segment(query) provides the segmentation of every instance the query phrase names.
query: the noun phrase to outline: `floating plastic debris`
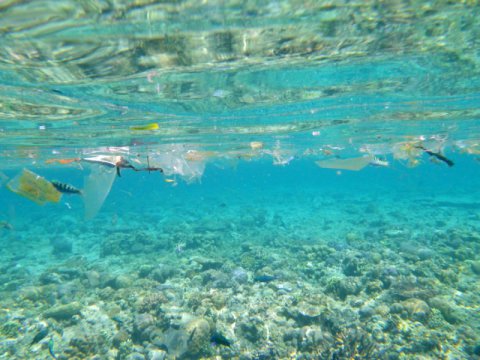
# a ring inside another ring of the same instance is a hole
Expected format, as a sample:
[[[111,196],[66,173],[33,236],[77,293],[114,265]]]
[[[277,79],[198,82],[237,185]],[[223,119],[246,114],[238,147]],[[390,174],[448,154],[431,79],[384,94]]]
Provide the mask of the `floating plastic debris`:
[[[286,166],[292,161],[296,159],[295,152],[291,149],[284,149],[280,141],[281,140],[277,140],[273,149],[271,150],[264,150],[263,153],[266,154],[271,155],[273,159],[273,165],[278,166]]]
[[[155,153],[149,155],[149,167],[161,168],[165,176],[179,175],[187,182],[192,182],[200,179],[203,175],[205,168],[205,158],[211,155],[209,152],[202,152],[191,149],[187,150],[182,145],[175,145],[164,146]]]
[[[119,168],[131,168],[136,171],[145,171],[162,170],[159,168],[135,168],[125,159],[121,156],[99,155],[97,156],[81,159],[68,159],[74,161],[83,161],[89,164],[91,170],[84,180],[84,189],[82,190],[74,187],[68,184],[56,181],[49,181],[42,177],[26,169],[21,173],[7,183],[7,188],[11,191],[31,200],[40,205],[44,205],[47,202],[59,202],[63,193],[68,194],[77,194],[82,196],[84,203],[86,219],[91,219],[98,213],[110,191],[115,177],[119,172]],[[71,163],[56,160],[65,160],[63,159],[54,159],[60,163]]]
[[[291,155],[293,156],[289,156],[288,158],[274,157],[273,165],[280,166],[285,166],[289,164],[289,163],[295,159],[295,156]]]
[[[158,123],[151,123],[151,124],[135,126],[130,127],[130,130],[137,131],[141,131],[158,130],[159,128],[159,127]]]
[[[212,95],[214,97],[221,98],[225,98],[227,96],[227,92],[226,91],[221,89],[218,89],[214,91]]]
[[[345,159],[338,159],[338,158],[323,160],[316,161],[317,165],[323,168],[338,169],[355,171],[359,171],[368,165],[372,162],[373,158],[372,156],[363,156],[361,157]]]
[[[390,165],[388,161],[386,160],[380,159],[376,157],[372,156],[372,158],[369,164],[370,165],[378,167],[387,167]]]
[[[204,161],[208,158],[214,155],[214,153],[213,152],[205,151],[192,150],[188,150],[184,156],[185,160],[190,161]]]
[[[464,153],[474,155],[479,155],[480,153],[480,142],[474,141],[458,140],[454,145],[459,149],[461,153]]]
[[[114,155],[98,155],[96,156],[83,158],[82,161],[98,164],[103,165],[110,167],[115,168],[120,161],[122,160],[122,156]]]
[[[47,202],[52,202],[56,203],[60,201],[61,193],[48,180],[24,168],[22,172],[7,183],[7,188],[11,191],[32,201],[40,205],[43,205]]]
[[[165,181],[164,182],[168,183],[172,186],[177,186],[178,184],[176,180],[176,179],[167,178],[163,180]]]
[[[418,141],[414,141],[412,142],[405,142],[394,144],[392,150],[394,158],[398,160],[407,160],[407,166],[414,167],[420,164],[420,160],[419,159],[423,152],[423,150],[419,148],[420,142]]]
[[[251,143],[250,141],[250,146],[252,150],[257,150],[262,149],[264,145],[263,142],[257,141],[252,141]]]
[[[89,175],[85,177],[84,182],[83,196],[85,211],[85,219],[92,219],[98,213],[110,191],[116,176],[116,168],[102,165],[103,164],[91,164],[91,171]]]
[[[49,159],[45,160],[45,163],[48,164],[56,163],[64,165],[67,164],[69,164],[80,161],[82,159],[78,158],[68,158],[64,159],[60,158],[51,158],[53,159]]]

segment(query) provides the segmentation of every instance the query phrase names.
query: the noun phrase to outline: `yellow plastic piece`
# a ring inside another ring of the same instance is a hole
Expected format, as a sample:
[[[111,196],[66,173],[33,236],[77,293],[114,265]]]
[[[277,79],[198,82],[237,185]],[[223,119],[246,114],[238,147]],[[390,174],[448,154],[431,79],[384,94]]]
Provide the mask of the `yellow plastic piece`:
[[[150,124],[137,126],[133,126],[129,129],[136,131],[154,130],[160,129],[158,123],[152,123]]]
[[[419,157],[423,154],[423,150],[420,146],[422,142],[415,141],[413,142],[408,142],[398,143],[393,146],[393,155],[395,159],[406,160],[408,161],[407,164],[408,167],[414,167],[420,164]]]
[[[11,191],[28,199],[40,205],[44,205],[47,202],[59,202],[62,194],[46,179],[26,169],[23,169],[22,173],[18,175],[7,183],[7,188]]]
[[[252,141],[251,143],[250,141],[250,146],[252,150],[257,150],[262,149],[264,145],[263,142],[259,141]]]

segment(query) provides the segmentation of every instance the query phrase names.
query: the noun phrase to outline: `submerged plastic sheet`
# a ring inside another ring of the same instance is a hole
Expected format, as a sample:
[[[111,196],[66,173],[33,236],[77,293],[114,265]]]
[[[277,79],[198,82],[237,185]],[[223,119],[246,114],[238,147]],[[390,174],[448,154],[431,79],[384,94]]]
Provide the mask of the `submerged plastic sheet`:
[[[9,177],[7,175],[0,171],[0,187],[1,187],[9,181]]]
[[[151,154],[149,158],[150,166],[162,168],[164,175],[168,176],[173,175],[179,175],[187,182],[192,182],[200,179],[205,171],[205,158],[201,153],[191,150],[189,151],[178,145],[172,145],[164,148],[163,151],[155,154]]]
[[[62,194],[46,179],[24,168],[23,171],[7,183],[7,188],[11,191],[28,199],[40,205],[44,205],[47,202],[59,202]]]
[[[372,160],[372,156],[364,156],[362,157],[353,158],[345,159],[331,159],[316,161],[317,165],[323,168],[340,169],[345,170],[358,171],[369,165]]]
[[[98,213],[110,191],[116,175],[116,169],[114,166],[110,166],[99,164],[92,164],[90,174],[85,177],[83,195],[85,211],[85,219],[92,219]]]

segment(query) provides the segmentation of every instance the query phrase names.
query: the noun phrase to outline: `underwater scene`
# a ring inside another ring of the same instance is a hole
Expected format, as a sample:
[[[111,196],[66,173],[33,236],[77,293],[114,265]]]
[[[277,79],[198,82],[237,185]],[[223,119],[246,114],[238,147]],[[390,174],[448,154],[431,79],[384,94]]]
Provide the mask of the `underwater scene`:
[[[3,0],[0,9],[0,359],[73,360],[140,360],[237,359],[241,360],[480,359],[480,5],[479,1],[351,0],[324,1],[276,0],[79,0]]]

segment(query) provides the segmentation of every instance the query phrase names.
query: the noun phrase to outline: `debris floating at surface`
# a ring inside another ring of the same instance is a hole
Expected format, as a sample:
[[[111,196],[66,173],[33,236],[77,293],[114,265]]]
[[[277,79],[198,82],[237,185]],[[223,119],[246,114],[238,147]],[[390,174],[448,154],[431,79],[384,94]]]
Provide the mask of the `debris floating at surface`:
[[[370,164],[373,158],[370,156],[363,156],[361,157],[352,158],[346,159],[340,159],[336,158],[316,161],[317,165],[322,168],[337,169],[354,171],[358,171],[364,168]]]

